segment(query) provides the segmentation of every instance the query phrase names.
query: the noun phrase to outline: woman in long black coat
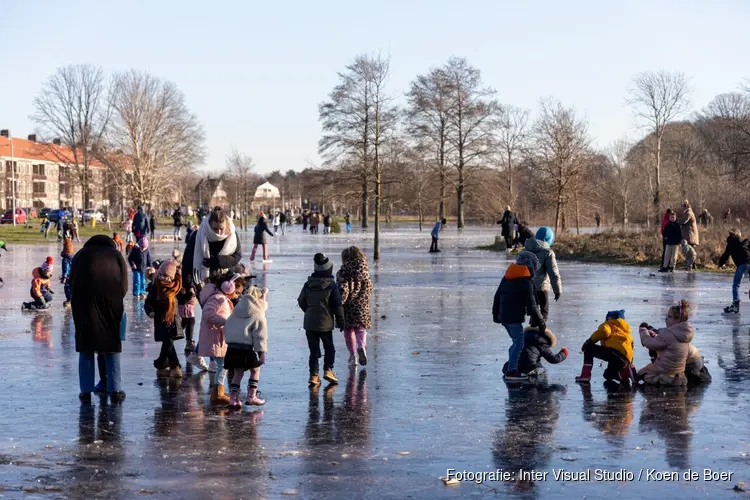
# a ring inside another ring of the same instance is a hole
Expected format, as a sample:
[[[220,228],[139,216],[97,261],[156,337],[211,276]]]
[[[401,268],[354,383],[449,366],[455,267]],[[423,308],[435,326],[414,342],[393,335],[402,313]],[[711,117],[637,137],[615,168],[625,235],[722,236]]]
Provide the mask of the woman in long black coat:
[[[250,261],[254,261],[256,252],[258,245],[262,246],[263,254],[263,260],[268,261],[269,260],[266,236],[267,234],[274,238],[274,234],[270,230],[267,221],[264,215],[260,215],[257,223],[254,229],[253,248],[251,254]]]
[[[95,368],[94,353],[104,353],[107,376],[107,390],[113,401],[122,400],[125,395],[121,387],[120,355],[122,348],[120,328],[124,312],[123,301],[127,293],[128,283],[128,266],[112,239],[105,235],[96,235],[91,238],[75,256],[72,263],[70,275],[72,314],[74,318],[76,350],[79,354],[79,376],[81,399],[90,400],[94,387]]]

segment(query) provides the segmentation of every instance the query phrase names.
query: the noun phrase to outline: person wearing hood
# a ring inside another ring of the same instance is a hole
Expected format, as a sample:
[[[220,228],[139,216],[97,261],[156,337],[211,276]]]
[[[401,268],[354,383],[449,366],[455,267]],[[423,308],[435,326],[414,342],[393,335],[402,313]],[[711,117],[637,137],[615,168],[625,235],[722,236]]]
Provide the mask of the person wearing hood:
[[[233,222],[220,207],[215,207],[208,216],[203,219],[198,230],[191,233],[187,239],[182,261],[182,269],[183,287],[187,289],[194,288],[196,294],[200,294],[200,288],[211,278],[223,275],[229,271],[234,271],[240,262],[242,255],[240,241]]]
[[[53,258],[49,255],[43,264],[32,271],[32,278],[30,292],[33,302],[24,302],[21,309],[46,309],[52,300],[53,291],[50,285],[50,281],[53,271]]]
[[[258,221],[254,229],[253,247],[250,258],[251,263],[255,260],[256,251],[258,246],[262,246],[263,256],[263,262],[269,262],[268,248],[267,244],[266,235],[267,234],[274,238],[274,233],[270,231],[265,215],[261,212],[258,218]]]
[[[132,287],[133,298],[145,298],[147,293],[146,286],[146,273],[152,264],[149,248],[149,243],[147,237],[143,237],[139,239],[138,243],[131,251],[128,256],[128,262],[132,271],[133,282]]]
[[[512,211],[510,206],[507,206],[505,211],[502,217],[498,223],[501,227],[501,234],[505,240],[507,250],[511,250],[515,237],[515,226],[519,223],[518,218],[516,213]]]
[[[690,271],[695,269],[695,262],[697,255],[695,248],[699,245],[699,234],[698,227],[695,215],[688,200],[685,200],[682,205],[682,210],[677,220],[682,229],[682,251],[686,258],[686,270]]]
[[[527,327],[524,331],[524,346],[519,360],[518,371],[527,376],[540,376],[544,374],[545,370],[541,363],[542,357],[551,364],[557,364],[562,362],[567,359],[568,355],[567,349],[563,347],[557,354],[553,353],[551,348],[555,346],[557,342],[556,335],[548,328],[542,331],[534,327]],[[508,369],[508,361],[503,367],[503,373],[507,375]]]
[[[549,291],[553,290],[555,302],[560,299],[562,292],[562,282],[556,259],[555,253],[551,248],[555,240],[555,236],[554,232],[551,228],[542,226],[538,229],[534,238],[526,240],[524,248],[535,255],[539,262],[539,268],[534,276],[535,294],[542,316],[546,323],[549,313]],[[533,323],[531,326],[539,326]]]
[[[145,312],[154,322],[154,341],[162,343],[160,354],[153,364],[157,371],[157,377],[182,378],[181,366],[174,345],[174,340],[181,338],[180,331],[177,326],[176,319],[178,306],[177,301],[177,295],[182,288],[181,277],[178,271],[178,262],[169,258],[160,265],[156,274],[155,285],[150,289],[144,305]]]
[[[628,382],[635,378],[632,367],[634,342],[631,333],[631,329],[625,318],[625,310],[615,310],[607,312],[605,320],[584,344],[581,349],[584,355],[583,367],[580,375],[574,380],[578,383],[590,383],[594,359],[600,359],[608,363],[604,373],[605,380]]]
[[[267,351],[267,326],[266,313],[268,306],[268,289],[261,290],[253,285],[246,294],[242,295],[225,325],[224,331],[227,348],[224,366],[229,370],[234,372],[230,385],[230,398],[229,409],[241,409],[240,396],[240,388],[245,371],[249,371],[248,388],[245,405],[250,406],[261,406],[266,402],[258,397],[258,388],[260,373],[260,368],[265,362],[265,355]]]
[[[149,234],[150,228],[149,219],[142,206],[139,206],[132,220],[132,232],[136,241],[137,241]]]
[[[519,246],[524,249],[526,241],[534,238],[534,234],[525,222],[519,222],[516,238],[513,242],[513,247]]]
[[[333,384],[337,384],[338,380],[333,371],[335,359],[335,350],[333,340],[333,330],[336,326],[340,331],[344,330],[345,322],[343,304],[339,287],[333,275],[333,264],[323,253],[319,253],[314,256],[314,271],[303,286],[297,301],[300,308],[304,313],[303,327],[306,333],[310,353],[309,360],[309,386],[314,387],[320,385],[319,369],[320,347],[322,341],[324,349],[324,379]]]
[[[509,358],[507,372],[505,376],[506,381],[522,380],[527,377],[519,371],[519,362],[524,346],[524,333],[523,324],[527,315],[531,317],[532,323],[536,323],[541,330],[546,330],[546,323],[537,304],[534,292],[533,276],[539,268],[539,261],[533,253],[524,250],[517,258],[515,262],[508,267],[495,294],[493,304],[493,321],[498,324],[502,324],[512,341],[509,351]]]
[[[724,309],[724,313],[731,314],[739,314],[740,310],[740,303],[739,292],[741,283],[744,276],[750,267],[750,241],[742,239],[742,235],[740,229],[731,229],[727,238],[725,250],[721,256],[718,263],[719,268],[724,267],[727,263],[729,258],[731,257],[736,268],[732,286],[732,304]]]
[[[693,327],[689,321],[691,306],[686,300],[681,300],[679,304],[668,309],[666,320],[666,328],[662,328],[656,331],[645,323],[640,324],[639,333],[642,345],[651,351],[656,351],[656,357],[653,362],[647,365],[637,372],[638,378],[649,385],[686,386],[687,380],[685,370],[690,351],[690,344],[694,335]]]
[[[682,240],[682,231],[679,224],[676,221],[676,214],[670,212],[667,224],[663,226],[662,232],[663,238],[663,247],[662,266],[659,272],[674,272],[676,264],[677,250]]]
[[[121,328],[124,324],[124,311],[123,300],[127,293],[128,285],[128,266],[121,253],[116,250],[114,241],[106,235],[95,235],[86,242],[81,250],[76,254],[71,267],[70,280],[72,296],[71,300],[72,314],[75,326],[75,343],[79,358],[80,397],[84,402],[91,401],[91,394],[94,390],[95,366],[94,353],[104,354],[106,374],[106,390],[113,401],[121,401],[125,396],[122,387],[120,367],[120,354],[122,350]]]

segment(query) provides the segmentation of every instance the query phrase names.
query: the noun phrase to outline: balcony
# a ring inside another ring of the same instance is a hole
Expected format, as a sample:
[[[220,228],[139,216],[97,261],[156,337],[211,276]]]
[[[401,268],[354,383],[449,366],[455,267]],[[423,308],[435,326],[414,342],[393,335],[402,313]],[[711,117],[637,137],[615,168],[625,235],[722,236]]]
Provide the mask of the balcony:
[[[45,192],[40,192],[34,191],[32,195],[35,198],[46,198],[47,196]]]
[[[35,180],[47,180],[47,176],[44,174],[32,174],[32,179]]]

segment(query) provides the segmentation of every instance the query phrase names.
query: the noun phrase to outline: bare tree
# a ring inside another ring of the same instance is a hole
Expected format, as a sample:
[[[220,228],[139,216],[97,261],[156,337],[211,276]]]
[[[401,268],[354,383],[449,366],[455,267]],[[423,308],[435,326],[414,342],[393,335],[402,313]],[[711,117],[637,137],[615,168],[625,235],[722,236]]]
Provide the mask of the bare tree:
[[[514,205],[515,197],[513,178],[513,171],[516,161],[522,153],[528,136],[528,127],[529,111],[524,109],[513,106],[501,106],[495,131],[497,145],[503,161],[507,177],[508,199],[508,205]]]
[[[560,102],[550,99],[541,101],[540,114],[534,128],[533,137],[536,155],[535,160],[536,166],[552,185],[555,193],[555,232],[559,229],[567,196],[579,179],[588,160],[590,139],[588,135],[588,127],[586,121],[578,118],[572,108],[564,108]]]
[[[467,181],[480,165],[481,161],[492,153],[493,144],[492,139],[493,118],[496,114],[499,106],[494,99],[495,90],[483,86],[480,71],[470,65],[466,59],[451,57],[443,69],[447,73],[450,86],[451,112],[449,116],[451,128],[448,138],[453,150],[452,163],[457,173],[456,185],[457,205],[457,228],[464,228],[464,198]]]
[[[253,200],[254,192],[257,187],[257,183],[256,176],[252,173],[255,167],[251,157],[234,148],[227,157],[226,162],[226,176],[230,179],[233,186],[236,191],[237,205],[241,210],[242,219],[242,229],[248,229],[248,215],[250,212],[250,206]]]
[[[439,195],[438,216],[439,220],[445,217],[445,202],[450,166],[449,161],[450,149],[449,134],[452,122],[450,118],[452,112],[451,83],[445,68],[434,68],[424,75],[420,75],[412,82],[407,93],[408,105],[407,113],[409,134],[419,142],[426,146],[418,149],[424,150],[434,162],[439,176]],[[420,203],[420,215],[422,209]]]
[[[107,135],[107,146],[100,154],[101,159],[116,173],[120,175],[136,203],[150,202],[177,177],[185,175],[204,160],[204,132],[196,117],[188,110],[183,94],[172,82],[164,81],[145,72],[131,70],[115,76],[111,93],[111,103],[113,111],[111,126]]]
[[[729,165],[735,181],[745,181],[750,173],[750,89],[743,93],[735,92],[718,95],[700,114],[696,123],[697,130],[710,151],[722,162]]]
[[[91,176],[90,167],[95,158],[94,151],[98,148],[107,129],[110,116],[110,109],[106,94],[106,83],[102,69],[89,65],[70,65],[59,68],[45,81],[40,92],[33,100],[34,113],[31,118],[41,127],[41,134],[44,139],[42,147],[46,147],[58,162],[73,169],[81,187],[83,209],[89,208],[89,189]],[[53,144],[54,139],[59,139],[62,148]]]
[[[690,90],[688,81],[683,73],[649,72],[637,74],[633,79],[629,94],[628,102],[633,108],[637,120],[648,126],[654,134],[656,139],[654,152],[655,160],[655,168],[654,172],[655,184],[653,207],[657,221],[661,216],[662,191],[661,186],[662,144],[667,124],[684,112],[689,104],[689,96]]]
[[[619,199],[621,206],[621,222],[624,228],[627,226],[629,214],[631,191],[632,183],[636,176],[634,167],[628,159],[628,156],[632,146],[626,139],[618,139],[611,144],[605,154],[613,169],[614,179],[609,183],[610,187],[609,191],[612,197],[612,200]]]

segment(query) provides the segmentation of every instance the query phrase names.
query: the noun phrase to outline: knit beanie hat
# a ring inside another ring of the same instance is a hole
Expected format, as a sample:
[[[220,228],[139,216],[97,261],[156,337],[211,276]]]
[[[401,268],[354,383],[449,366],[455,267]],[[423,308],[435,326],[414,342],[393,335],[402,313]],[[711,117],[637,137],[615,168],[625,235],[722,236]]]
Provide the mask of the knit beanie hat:
[[[330,271],[333,267],[333,263],[325,255],[321,253],[317,253],[314,257],[314,269],[316,272],[321,271]]]
[[[535,239],[546,242],[551,248],[555,240],[555,235],[553,230],[549,227],[543,226],[538,229],[536,233]]]
[[[157,275],[160,277],[165,277],[170,280],[174,280],[177,272],[178,265],[176,261],[171,259],[167,259],[160,266]]]
[[[625,310],[612,310],[614,311],[609,311],[606,316],[606,320],[613,319],[625,319]]]
[[[53,270],[53,258],[50,256],[48,256],[44,263],[40,266],[41,271],[46,275],[51,275]]]
[[[175,248],[172,252],[172,258],[175,262],[180,263],[182,260],[182,253],[179,249]]]
[[[537,257],[534,253],[527,251],[522,251],[519,255],[516,260],[516,264],[522,265],[527,267],[535,271],[539,270],[540,265],[539,261]]]
[[[149,243],[147,238],[146,237],[142,237],[138,242],[138,245],[143,252],[149,248]]]

